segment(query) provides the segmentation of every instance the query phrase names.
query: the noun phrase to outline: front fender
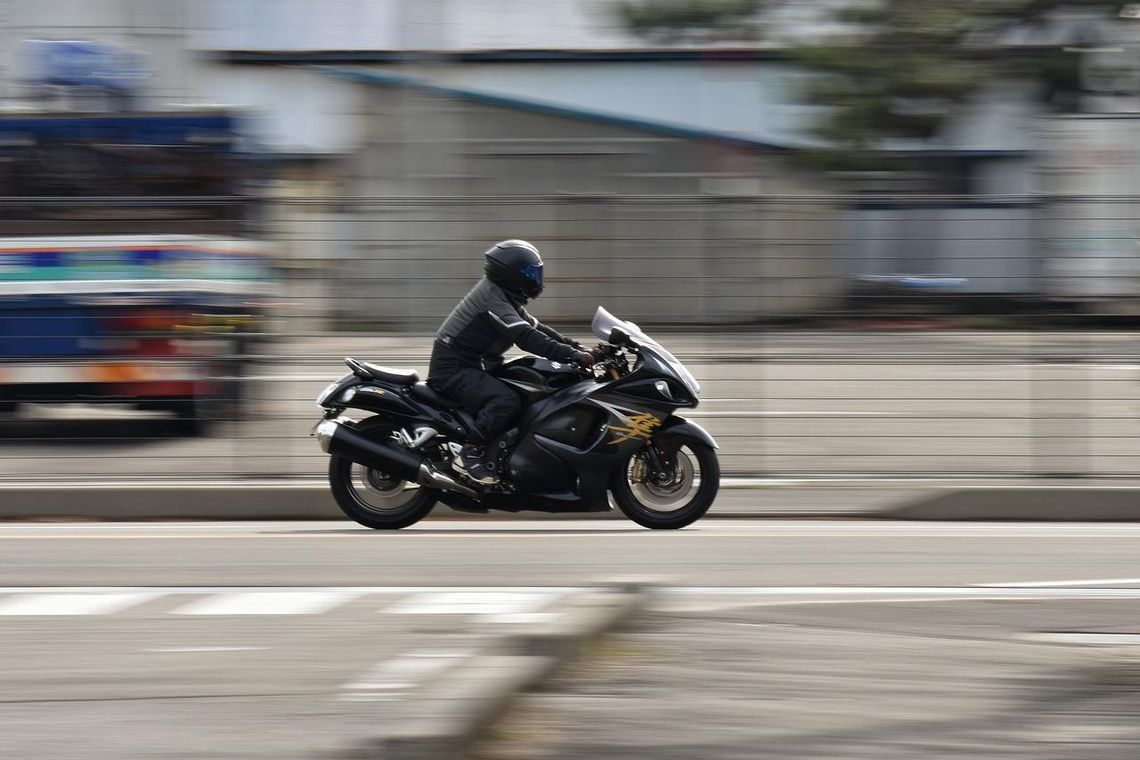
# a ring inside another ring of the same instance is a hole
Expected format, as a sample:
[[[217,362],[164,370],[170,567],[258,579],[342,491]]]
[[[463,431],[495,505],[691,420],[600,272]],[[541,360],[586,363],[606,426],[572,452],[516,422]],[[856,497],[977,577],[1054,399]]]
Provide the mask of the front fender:
[[[672,416],[665,421],[655,434],[665,439],[674,438],[689,438],[705,444],[715,449],[720,449],[713,437],[703,428],[697,424],[678,416]]]

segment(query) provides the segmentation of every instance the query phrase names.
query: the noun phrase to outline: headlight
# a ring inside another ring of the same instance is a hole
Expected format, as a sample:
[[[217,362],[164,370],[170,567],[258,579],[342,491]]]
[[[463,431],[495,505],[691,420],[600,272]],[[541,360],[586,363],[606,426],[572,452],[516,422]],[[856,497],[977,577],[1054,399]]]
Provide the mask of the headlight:
[[[679,361],[675,361],[672,365],[674,369],[686,387],[693,396],[694,400],[699,400],[700,396],[700,385],[692,374]]]

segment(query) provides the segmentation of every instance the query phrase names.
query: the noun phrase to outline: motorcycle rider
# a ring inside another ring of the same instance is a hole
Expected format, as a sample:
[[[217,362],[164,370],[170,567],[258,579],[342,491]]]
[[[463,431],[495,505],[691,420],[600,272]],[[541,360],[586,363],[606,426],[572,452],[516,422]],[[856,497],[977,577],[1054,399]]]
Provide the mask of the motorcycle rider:
[[[523,305],[543,292],[543,263],[538,249],[527,241],[514,239],[498,242],[485,252],[485,275],[458,304],[437,331],[430,362],[428,384],[433,389],[456,400],[475,417],[475,425],[470,438],[453,461],[453,468],[479,484],[494,485],[500,481],[486,455],[486,445],[512,426],[523,406],[520,396],[506,384],[487,373],[502,361],[504,353],[512,344],[530,353],[557,361],[592,366],[595,358],[580,345],[540,322],[526,311]]]

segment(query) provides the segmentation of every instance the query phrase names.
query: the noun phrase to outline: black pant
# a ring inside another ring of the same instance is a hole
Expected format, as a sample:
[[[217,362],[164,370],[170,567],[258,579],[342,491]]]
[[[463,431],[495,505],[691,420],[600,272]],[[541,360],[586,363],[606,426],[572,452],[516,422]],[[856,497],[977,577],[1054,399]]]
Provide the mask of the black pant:
[[[434,361],[427,383],[436,391],[461,403],[466,411],[474,415],[476,428],[470,442],[480,444],[488,442],[511,427],[522,410],[523,404],[518,394],[507,385],[478,368],[457,366],[437,366]]]

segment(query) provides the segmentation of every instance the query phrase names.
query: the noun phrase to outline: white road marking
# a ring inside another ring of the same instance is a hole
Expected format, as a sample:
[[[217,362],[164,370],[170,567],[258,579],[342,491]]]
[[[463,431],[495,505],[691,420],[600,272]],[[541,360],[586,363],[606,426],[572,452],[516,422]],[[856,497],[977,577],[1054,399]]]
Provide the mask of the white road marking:
[[[934,597],[975,598],[1140,598],[1140,588],[990,588],[975,586],[914,586],[900,587],[878,586],[791,586],[787,587],[676,587],[662,590],[667,594],[680,597],[709,596],[818,597],[854,597],[871,595],[902,598],[910,595],[920,595]]]
[[[322,613],[358,598],[362,594],[342,591],[310,590],[306,591],[259,591],[240,593],[217,594],[190,603],[173,610],[170,614],[189,615],[290,615]]]
[[[38,587],[0,587],[0,594],[55,593],[85,594],[142,593],[161,595],[251,594],[260,593],[309,592],[360,595],[403,595],[421,593],[474,593],[505,592],[533,594],[559,595],[580,591],[603,591],[597,587],[562,586],[302,586],[298,587],[278,586],[202,586],[130,587],[108,586]]]
[[[0,600],[0,616],[24,616],[39,615],[50,616],[73,615],[98,615],[119,612],[162,595],[158,592],[136,592],[124,593],[108,592],[86,593],[56,593],[17,593],[8,598]]]
[[[823,587],[755,587],[751,588],[697,587],[665,589],[659,606],[666,612],[706,612],[748,607],[844,604],[928,603],[954,601],[1117,600],[1140,600],[1140,588],[1024,588],[1020,589],[968,587],[861,587],[827,586]]]
[[[533,612],[509,613],[492,615],[487,617],[487,622],[504,624],[509,625],[522,625],[547,622],[564,617],[564,612],[549,611],[547,612]]]
[[[556,599],[560,594],[525,592],[450,592],[417,594],[382,611],[387,613],[402,614],[466,614],[499,615],[534,612],[546,606]]]
[[[1122,634],[1087,632],[1059,632],[1057,633],[1035,633],[1023,634],[1020,638],[1025,640],[1044,643],[1067,644],[1093,646],[1131,646],[1140,644],[1140,634]]]
[[[407,529],[388,534],[342,522],[261,522],[234,524],[185,524],[173,526],[158,524],[48,525],[0,526],[0,540],[97,540],[178,539],[182,540],[229,539],[394,541],[444,539],[468,540],[482,533],[490,533],[494,539],[513,540],[522,538],[602,541],[613,538],[626,541],[636,534],[652,541],[689,541],[701,538],[733,538],[762,539],[823,537],[868,538],[910,537],[930,539],[976,538],[980,540],[1001,540],[1011,538],[1044,538],[1065,539],[1077,537],[1130,539],[1140,537],[1140,523],[1026,523],[970,522],[941,523],[918,521],[769,519],[765,520],[718,519],[714,513],[682,531],[656,533],[627,522],[608,520],[547,521],[482,518],[425,521]]]
[[[341,698],[352,701],[374,701],[394,698],[392,693],[410,689],[427,681],[471,654],[468,650],[459,652],[414,652],[396,659],[380,663],[355,680],[344,685],[343,689],[349,692]]]
[[[979,587],[998,588],[1023,588],[1056,587],[1103,586],[1110,586],[1122,584],[1140,584],[1140,578],[1117,578],[1112,579],[1066,580],[1015,582],[972,584]]]
[[[324,613],[361,597],[398,595],[406,597],[377,611],[386,614],[430,614],[479,615],[489,622],[508,624],[534,623],[554,618],[560,613],[546,609],[556,599],[576,592],[600,590],[583,587],[342,587],[289,589],[258,587],[183,588],[179,587],[80,587],[44,589],[42,588],[0,588],[0,616],[63,615],[104,615],[116,613],[157,597],[172,596],[200,596],[167,614],[192,615],[288,615]],[[757,606],[839,604],[902,603],[990,600],[1140,600],[1140,587],[1102,587],[1111,582],[1133,582],[1137,579],[1098,580],[1099,588],[1068,581],[1046,585],[898,586],[662,587],[657,609],[676,612],[695,612]],[[261,647],[181,647],[146,651],[237,651]]]
[[[788,597],[763,599],[758,597],[734,597],[722,596],[703,600],[694,598],[689,600],[679,599],[667,600],[660,605],[660,611],[680,613],[725,611],[761,607],[834,605],[845,604],[903,604],[956,601],[959,597],[951,596],[926,596],[917,594],[913,596],[879,596],[873,595],[830,598],[798,598]],[[1024,597],[1009,594],[995,595],[982,597],[987,601],[1027,601]]]
[[[694,410],[685,412],[684,417],[727,418],[773,417],[904,417],[913,416],[905,413],[870,411],[788,411],[766,410],[732,411],[709,411]]]
[[[268,647],[254,646],[208,646],[204,647],[178,647],[152,648],[141,650],[150,653],[205,653],[220,652],[265,650]]]

